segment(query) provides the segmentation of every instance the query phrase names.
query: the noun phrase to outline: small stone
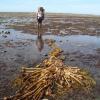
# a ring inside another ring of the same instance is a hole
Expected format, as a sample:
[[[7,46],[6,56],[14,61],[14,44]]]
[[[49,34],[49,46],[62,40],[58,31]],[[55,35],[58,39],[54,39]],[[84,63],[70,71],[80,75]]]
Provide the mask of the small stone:
[[[70,61],[76,61],[74,59],[70,59]]]
[[[4,31],[1,32],[4,33]]]
[[[10,31],[8,31],[8,34],[10,34]]]
[[[48,54],[44,54],[44,56],[48,56]]]
[[[62,40],[58,41],[61,42],[62,42]]]
[[[3,53],[8,52],[6,51],[0,51]]]
[[[8,51],[3,51],[6,52]]]

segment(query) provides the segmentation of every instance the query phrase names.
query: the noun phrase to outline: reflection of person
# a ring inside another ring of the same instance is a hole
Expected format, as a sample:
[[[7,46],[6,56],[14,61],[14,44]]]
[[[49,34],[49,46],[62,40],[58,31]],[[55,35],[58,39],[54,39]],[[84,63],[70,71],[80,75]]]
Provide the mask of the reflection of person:
[[[44,8],[43,7],[39,7],[38,9],[37,16],[38,28],[41,28],[42,26],[42,22],[44,19]]]
[[[42,38],[42,35],[38,35],[37,37],[36,44],[39,51],[40,52],[41,52],[44,46],[44,42]]]

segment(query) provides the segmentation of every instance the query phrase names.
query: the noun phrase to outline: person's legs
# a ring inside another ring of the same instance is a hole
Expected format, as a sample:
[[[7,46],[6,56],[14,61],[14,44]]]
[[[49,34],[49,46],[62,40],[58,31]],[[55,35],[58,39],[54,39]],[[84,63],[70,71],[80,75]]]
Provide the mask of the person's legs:
[[[40,28],[42,28],[42,21],[40,24]]]
[[[38,24],[38,36],[42,35],[41,34],[41,32],[40,32],[42,28],[42,18],[38,18],[37,20]]]
[[[39,18],[38,21],[38,28],[42,28],[42,18]]]

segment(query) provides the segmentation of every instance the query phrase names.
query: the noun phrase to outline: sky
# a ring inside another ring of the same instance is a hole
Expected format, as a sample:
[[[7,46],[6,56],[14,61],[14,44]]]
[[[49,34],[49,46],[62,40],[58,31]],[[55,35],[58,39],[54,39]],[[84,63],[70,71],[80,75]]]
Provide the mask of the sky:
[[[65,13],[69,13],[84,14],[89,14],[100,15],[100,0],[0,0],[0,12],[32,12],[36,11],[36,10],[39,6],[43,6],[44,7],[46,12],[50,12]]]

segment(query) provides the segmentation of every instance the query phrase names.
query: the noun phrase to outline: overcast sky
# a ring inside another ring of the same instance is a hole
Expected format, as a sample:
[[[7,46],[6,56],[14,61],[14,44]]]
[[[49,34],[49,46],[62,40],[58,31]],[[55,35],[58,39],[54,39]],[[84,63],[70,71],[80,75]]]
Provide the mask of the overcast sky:
[[[44,7],[47,12],[55,12],[70,13],[74,13],[89,14],[93,14],[100,15],[100,0],[0,0],[0,12],[31,12],[36,11],[37,7],[42,6]]]

